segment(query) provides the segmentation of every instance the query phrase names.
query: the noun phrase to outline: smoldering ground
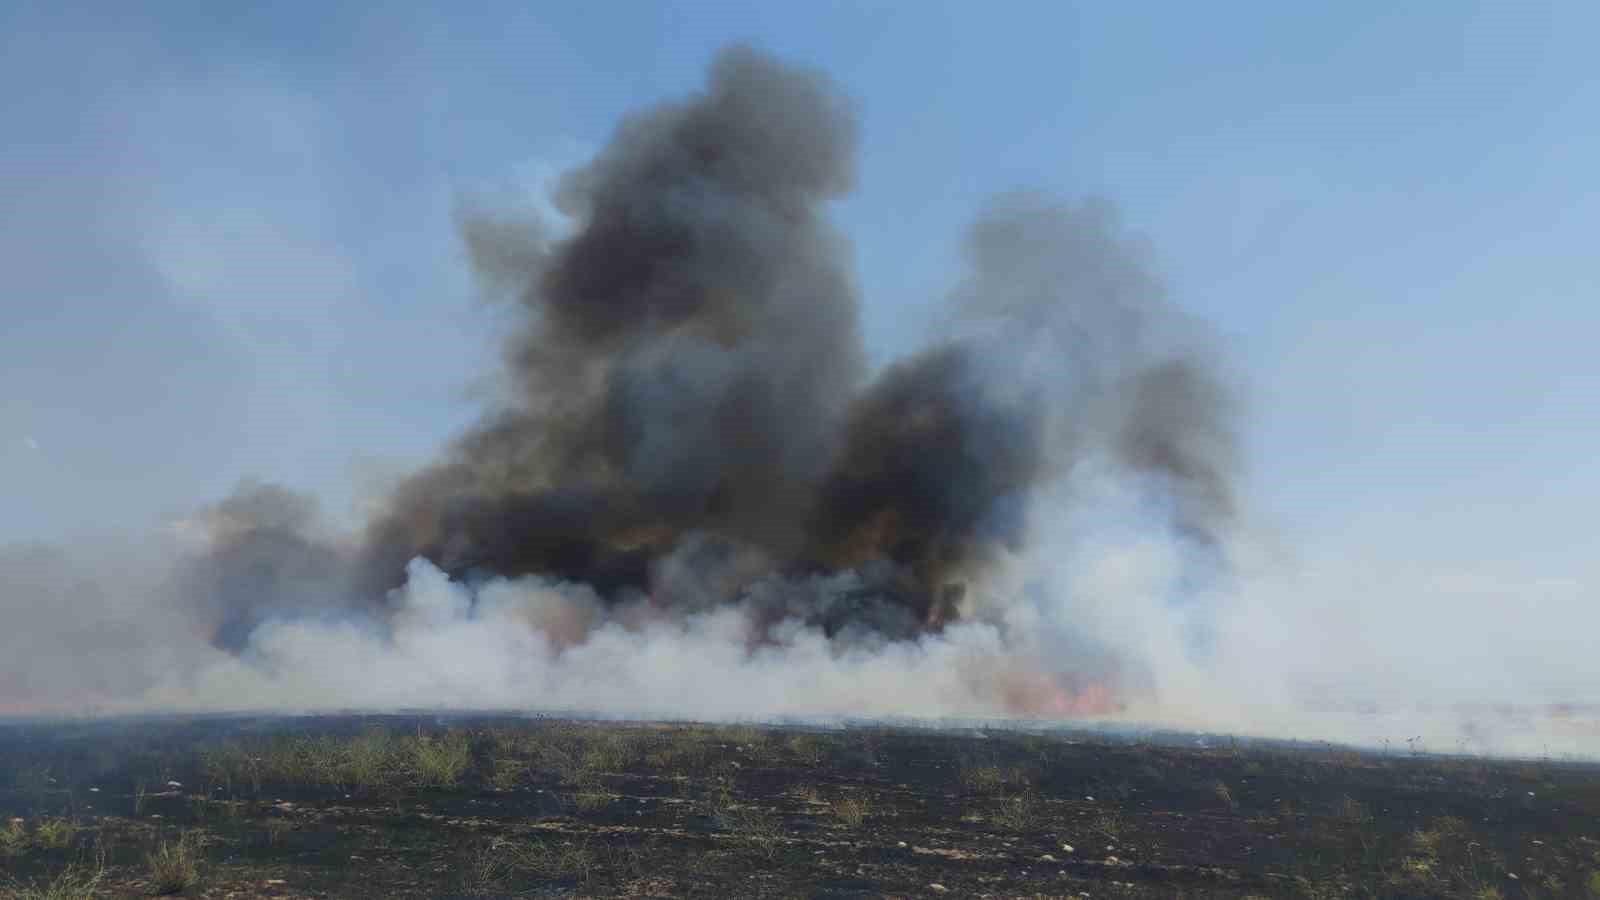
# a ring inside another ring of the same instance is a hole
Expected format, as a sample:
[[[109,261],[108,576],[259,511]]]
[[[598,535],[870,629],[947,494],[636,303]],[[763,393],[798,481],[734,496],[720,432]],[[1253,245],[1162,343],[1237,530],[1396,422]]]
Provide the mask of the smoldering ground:
[[[559,229],[533,215],[464,211],[460,233],[484,290],[509,306],[497,401],[435,461],[398,483],[358,535],[328,533],[312,500],[281,486],[253,484],[186,519],[140,578],[27,553],[8,555],[7,620],[32,623],[26,640],[14,637],[0,698],[13,707],[252,708],[443,705],[607,709],[675,715],[888,714],[1104,715],[1174,706],[1249,727],[1260,718],[1235,710],[1263,669],[1238,662],[1259,631],[1238,613],[1272,614],[1238,585],[1244,534],[1237,495],[1237,396],[1202,328],[1168,303],[1159,281],[1108,205],[1016,192],[995,199],[966,231],[964,277],[947,298],[947,325],[934,343],[875,372],[867,365],[847,239],[828,223],[826,204],[852,189],[858,124],[852,104],[825,75],[736,46],[714,58],[702,91],[628,116],[594,158],[563,177],[553,199],[569,224]],[[89,651],[101,662],[88,678],[62,663]]]

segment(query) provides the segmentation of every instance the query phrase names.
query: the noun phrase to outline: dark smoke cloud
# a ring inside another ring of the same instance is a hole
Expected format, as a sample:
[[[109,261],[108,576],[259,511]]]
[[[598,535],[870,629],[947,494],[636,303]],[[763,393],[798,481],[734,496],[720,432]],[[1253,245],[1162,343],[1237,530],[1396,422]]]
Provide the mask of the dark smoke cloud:
[[[319,528],[315,499],[278,486],[245,481],[226,499],[192,516],[184,524],[205,542],[206,552],[192,557],[175,573],[175,596],[191,598],[202,621],[208,622],[214,645],[236,653],[245,649],[255,628],[272,617],[328,615],[348,604],[348,559]]]
[[[798,616],[831,634],[905,637],[940,628],[962,615],[965,582],[1000,552],[1021,547],[1028,496],[1093,454],[1107,455],[1170,497],[1177,526],[1203,536],[1230,513],[1231,425],[1221,389],[1197,355],[1172,355],[1178,319],[1163,307],[1159,286],[1102,204],[1063,204],[1023,192],[998,199],[968,233],[969,277],[952,298],[955,326],[937,345],[868,377],[845,241],[825,223],[824,204],[852,187],[857,125],[851,108],[825,77],[737,46],[716,57],[703,92],[629,117],[594,160],[563,178],[555,200],[574,225],[563,237],[508,215],[465,215],[462,234],[485,286],[515,297],[520,320],[504,344],[508,400],[454,443],[444,458],[402,483],[370,526],[351,581],[339,575],[345,558],[313,537],[311,510],[290,495],[255,486],[212,511],[215,552],[189,577],[221,602],[218,643],[237,648],[268,614],[378,599],[404,580],[407,562],[421,555],[458,578],[535,575],[588,585],[615,605],[636,600],[685,613],[736,601],[768,625]]]
[[[855,292],[846,270],[843,243],[820,218],[820,205],[851,186],[856,127],[850,111],[822,76],[786,67],[745,48],[719,55],[702,95],[632,117],[594,161],[564,178],[556,201],[581,225],[570,238],[547,244],[535,230],[500,219],[468,219],[465,232],[473,258],[489,279],[502,286],[515,283],[528,323],[507,342],[507,363],[516,403],[458,442],[451,458],[405,486],[374,534],[380,573],[420,550],[454,570],[482,568],[505,574],[547,572],[614,586],[642,580],[650,561],[690,530],[732,533],[787,556],[803,544],[805,516],[863,369]]]

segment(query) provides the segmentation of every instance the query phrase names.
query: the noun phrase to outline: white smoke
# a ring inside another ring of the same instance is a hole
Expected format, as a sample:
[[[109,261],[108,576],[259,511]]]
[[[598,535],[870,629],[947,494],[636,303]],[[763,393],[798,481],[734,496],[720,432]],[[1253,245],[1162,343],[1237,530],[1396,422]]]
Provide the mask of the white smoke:
[[[109,570],[43,550],[6,556],[5,620],[26,627],[8,630],[4,699],[37,707],[76,711],[90,697],[105,711],[311,711],[414,708],[565,710],[590,714],[719,720],[803,717],[1009,717],[1023,712],[1034,717],[1085,714],[1092,721],[1379,745],[1421,735],[1418,745],[1435,750],[1534,755],[1595,754],[1600,748],[1592,710],[1565,719],[1548,715],[1542,704],[1584,701],[1600,673],[1591,645],[1593,622],[1557,618],[1592,598],[1581,584],[1382,564],[1375,557],[1293,560],[1238,531],[1225,542],[1226,567],[1197,566],[1191,543],[1151,526],[1138,485],[1085,470],[1057,486],[1072,502],[1041,501],[1031,514],[1034,539],[1026,550],[999,562],[967,593],[961,621],[936,634],[895,641],[872,633],[829,635],[797,615],[774,624],[764,614],[836,601],[860,585],[850,572],[757,586],[789,604],[753,602],[704,608],[657,606],[644,596],[610,607],[588,586],[538,577],[456,582],[424,559],[413,560],[382,621],[363,613],[273,618],[260,625],[238,655],[211,648],[206,634],[184,629],[180,603],[121,554]],[[1126,698],[1127,708],[1110,712],[1093,704],[1108,694]]]

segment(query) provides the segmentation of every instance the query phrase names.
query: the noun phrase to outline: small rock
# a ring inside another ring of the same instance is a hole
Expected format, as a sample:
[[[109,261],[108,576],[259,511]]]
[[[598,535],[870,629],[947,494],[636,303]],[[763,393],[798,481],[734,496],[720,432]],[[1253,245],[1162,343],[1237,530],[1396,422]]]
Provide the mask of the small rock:
[[[1091,796],[1085,796],[1085,800],[1089,802],[1093,802],[1095,797]]]
[[[166,783],[168,787],[179,788],[183,787],[181,783],[174,780],[170,780]]]
[[[945,893],[948,889],[947,887],[939,883],[930,883],[928,887],[931,890],[936,893]]]
[[[1116,850],[1114,845],[1108,844],[1105,848],[1108,852]]]
[[[1110,865],[1117,865],[1120,863],[1119,858],[1113,855],[1108,855],[1105,860],[1105,864]]]
[[[1063,843],[1060,848],[1067,853],[1074,853],[1074,847],[1070,844]]]
[[[903,849],[908,847],[907,842],[903,841],[897,842],[897,847]]]
[[[1048,862],[1057,862],[1056,858],[1050,854],[1045,854],[1041,857],[1041,861]]]
[[[1511,880],[1519,880],[1519,876],[1515,873],[1509,872],[1507,874]]]

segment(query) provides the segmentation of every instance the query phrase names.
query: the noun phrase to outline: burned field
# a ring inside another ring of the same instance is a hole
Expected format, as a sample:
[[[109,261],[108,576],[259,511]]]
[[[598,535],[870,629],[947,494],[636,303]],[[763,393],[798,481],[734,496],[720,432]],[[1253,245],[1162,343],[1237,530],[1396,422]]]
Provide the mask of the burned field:
[[[0,725],[0,896],[114,897],[171,893],[208,897],[657,896],[973,896],[1008,897],[1399,896],[1552,897],[1600,894],[1600,772],[1589,766],[1554,762],[1490,761],[1316,749],[1006,732],[597,723],[543,719],[354,716],[305,719],[203,719]]]

